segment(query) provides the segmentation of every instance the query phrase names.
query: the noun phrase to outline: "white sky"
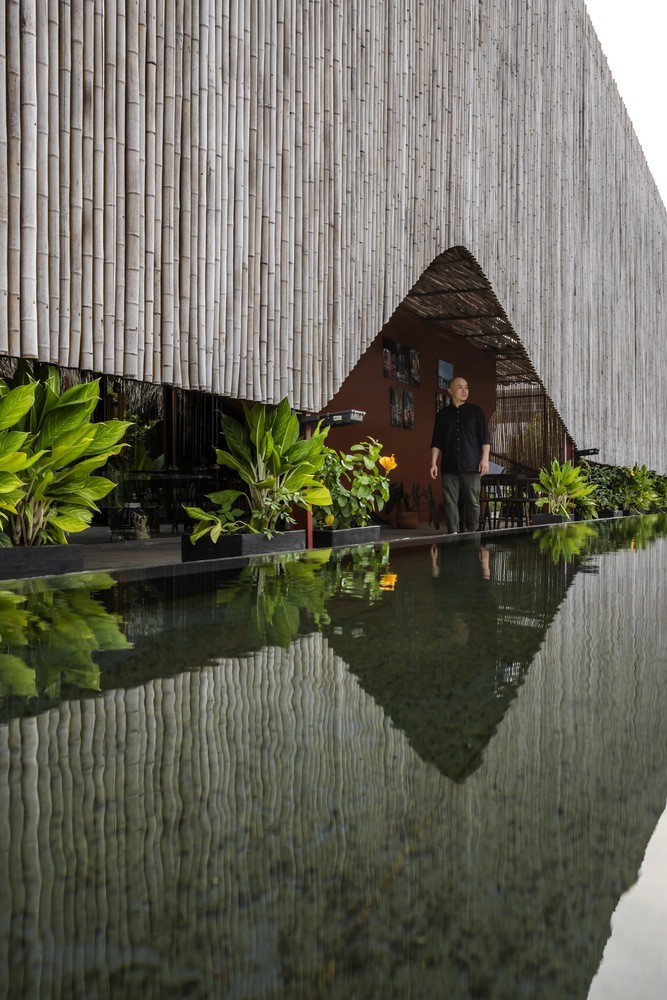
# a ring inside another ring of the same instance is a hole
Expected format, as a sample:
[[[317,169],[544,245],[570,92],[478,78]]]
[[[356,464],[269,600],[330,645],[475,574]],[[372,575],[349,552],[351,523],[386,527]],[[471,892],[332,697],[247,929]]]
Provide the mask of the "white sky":
[[[663,0],[585,0],[589,15],[594,26],[612,73],[631,119],[663,201],[667,205],[667,132],[664,121],[664,102],[667,91],[667,61],[665,53],[667,38],[667,2]]]

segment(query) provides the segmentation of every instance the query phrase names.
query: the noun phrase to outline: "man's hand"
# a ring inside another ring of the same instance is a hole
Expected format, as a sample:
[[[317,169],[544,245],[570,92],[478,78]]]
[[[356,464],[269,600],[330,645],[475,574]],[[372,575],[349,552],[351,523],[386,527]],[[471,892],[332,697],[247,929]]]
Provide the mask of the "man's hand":
[[[432,479],[437,480],[438,476],[438,466],[437,462],[432,462],[430,469],[430,475]]]
[[[489,461],[483,458],[479,464],[479,471],[481,475],[485,475],[489,473]]]

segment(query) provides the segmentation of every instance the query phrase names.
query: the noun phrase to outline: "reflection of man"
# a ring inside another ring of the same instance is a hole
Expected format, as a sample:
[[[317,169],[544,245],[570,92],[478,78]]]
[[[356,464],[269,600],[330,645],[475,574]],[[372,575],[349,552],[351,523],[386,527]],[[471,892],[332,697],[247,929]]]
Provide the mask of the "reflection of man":
[[[491,440],[485,415],[481,408],[468,402],[469,387],[465,379],[459,376],[451,380],[448,391],[453,405],[444,407],[436,415],[431,445],[431,461],[430,476],[437,480],[439,460],[446,516],[450,532],[455,533],[459,531],[459,495],[463,500],[466,531],[477,531],[479,526],[481,476],[488,473]]]

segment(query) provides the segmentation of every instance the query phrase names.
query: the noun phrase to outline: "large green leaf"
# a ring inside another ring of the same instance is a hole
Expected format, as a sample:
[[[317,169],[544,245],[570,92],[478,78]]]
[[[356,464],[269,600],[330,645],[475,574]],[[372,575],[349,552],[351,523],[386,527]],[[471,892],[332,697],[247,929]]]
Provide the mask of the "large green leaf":
[[[29,433],[25,431],[8,431],[0,434],[0,457],[12,452],[21,450],[29,437]]]
[[[61,507],[58,512],[52,515],[50,519],[50,523],[67,533],[76,533],[82,531],[90,525],[92,518],[92,511],[86,510],[82,508],[69,508]]]
[[[89,382],[76,385],[68,389],[61,394],[59,400],[59,406],[78,406],[82,404],[87,405],[89,415],[93,412],[99,399],[99,379],[94,379]]]
[[[120,442],[127,430],[132,425],[132,421],[122,421],[113,419],[102,423],[93,423],[89,425],[89,429],[92,433],[92,441],[89,447],[89,455],[108,452]]]
[[[261,454],[266,427],[266,408],[262,403],[258,403],[249,408],[245,406],[245,416],[251,442],[257,452]]]
[[[237,462],[244,463],[249,468],[252,464],[250,440],[249,434],[245,427],[234,418],[224,413],[221,418],[221,427],[227,446]]]
[[[20,386],[12,390],[0,400],[0,431],[5,430],[15,425],[21,420],[34,404],[36,386],[34,384]]]
[[[37,447],[44,448],[59,444],[59,439],[65,434],[80,427],[86,423],[90,414],[90,406],[85,402],[63,406],[59,405],[50,412],[44,421],[36,442]]]
[[[299,437],[299,424],[297,416],[293,414],[287,397],[279,403],[271,413],[268,424],[271,431],[275,448],[283,455]]]

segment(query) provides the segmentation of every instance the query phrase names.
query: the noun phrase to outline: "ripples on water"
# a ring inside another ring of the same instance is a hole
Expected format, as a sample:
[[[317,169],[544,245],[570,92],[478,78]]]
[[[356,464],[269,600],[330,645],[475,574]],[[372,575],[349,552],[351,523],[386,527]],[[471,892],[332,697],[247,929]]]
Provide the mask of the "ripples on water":
[[[457,542],[425,548],[379,546],[254,561],[241,569],[111,577],[101,574],[0,585],[0,880],[0,983],[9,997],[395,998],[584,998],[600,963],[618,898],[633,884],[667,796],[666,518],[647,517]]]

